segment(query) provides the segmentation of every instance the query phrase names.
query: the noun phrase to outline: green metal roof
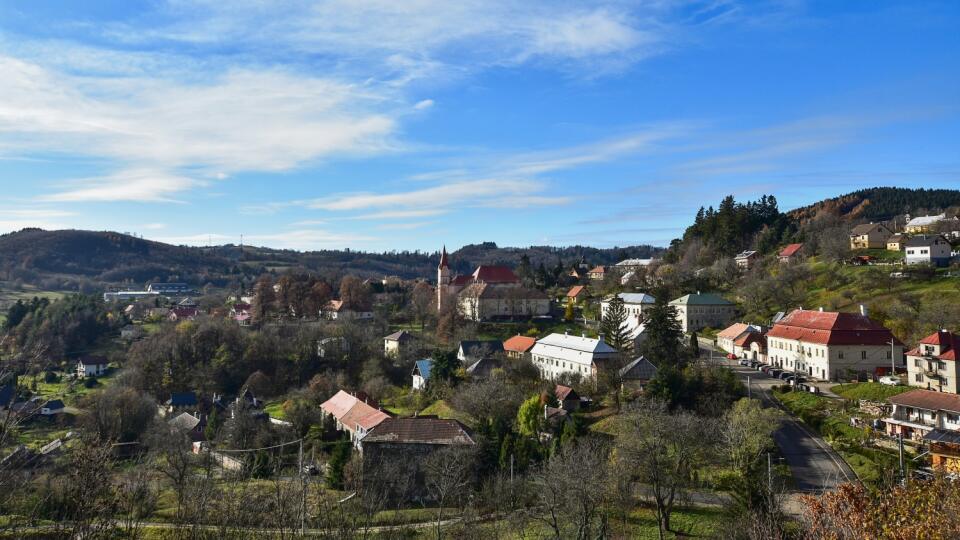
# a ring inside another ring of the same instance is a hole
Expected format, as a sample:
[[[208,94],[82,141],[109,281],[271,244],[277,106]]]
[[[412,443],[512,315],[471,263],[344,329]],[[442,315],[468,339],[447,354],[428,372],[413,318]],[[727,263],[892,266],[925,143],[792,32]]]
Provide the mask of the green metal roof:
[[[710,293],[697,293],[683,296],[670,302],[671,305],[732,305],[734,303],[716,294]]]

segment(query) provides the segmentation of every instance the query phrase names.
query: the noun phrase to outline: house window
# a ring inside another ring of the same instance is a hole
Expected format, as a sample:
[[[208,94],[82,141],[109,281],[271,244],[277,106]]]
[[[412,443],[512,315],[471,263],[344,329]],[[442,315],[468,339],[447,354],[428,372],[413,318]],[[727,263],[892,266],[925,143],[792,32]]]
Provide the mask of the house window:
[[[844,360],[844,353],[843,351],[839,351],[838,354],[838,359],[842,360],[843,358]]]
[[[866,360],[867,356],[867,352],[864,350],[865,351],[861,351],[861,358],[862,360]]]
[[[889,359],[887,360],[892,359],[892,351],[886,351],[886,358]]]
[[[915,376],[915,382],[923,382],[923,375],[920,373],[916,373]]]
[[[921,366],[921,360],[918,358],[917,357],[914,361],[914,366],[920,368]]]

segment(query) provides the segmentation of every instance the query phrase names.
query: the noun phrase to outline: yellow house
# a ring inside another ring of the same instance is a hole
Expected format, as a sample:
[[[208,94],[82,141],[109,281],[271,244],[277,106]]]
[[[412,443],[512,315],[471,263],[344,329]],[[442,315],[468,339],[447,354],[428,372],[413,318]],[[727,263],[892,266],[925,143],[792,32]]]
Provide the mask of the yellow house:
[[[850,233],[850,245],[851,249],[882,249],[886,248],[886,241],[894,234],[891,230],[882,224],[876,223],[856,225]]]

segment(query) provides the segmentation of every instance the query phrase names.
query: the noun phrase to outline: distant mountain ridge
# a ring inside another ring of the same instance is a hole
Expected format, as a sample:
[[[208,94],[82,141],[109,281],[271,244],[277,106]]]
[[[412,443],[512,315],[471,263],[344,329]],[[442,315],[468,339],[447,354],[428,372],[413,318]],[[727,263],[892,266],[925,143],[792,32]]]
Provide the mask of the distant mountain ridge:
[[[199,287],[209,283],[215,286],[231,286],[252,280],[265,271],[304,271],[333,277],[351,274],[368,277],[398,276],[404,278],[433,277],[439,258],[439,252],[406,251],[375,253],[347,250],[296,251],[247,246],[228,245],[209,247],[176,246],[110,231],[64,230],[50,231],[33,228],[0,235],[0,279],[17,280],[51,290],[78,289],[94,290],[109,286],[138,286],[151,281],[183,281]],[[567,268],[582,258],[591,264],[612,264],[624,258],[644,258],[656,256],[664,250],[651,246],[634,246],[606,249],[578,246],[560,248],[541,246],[522,248],[502,248],[490,242],[466,246],[449,254],[454,271],[467,272],[480,264],[518,265],[522,256],[526,255],[534,267],[542,263],[549,268],[555,267],[559,259]]]

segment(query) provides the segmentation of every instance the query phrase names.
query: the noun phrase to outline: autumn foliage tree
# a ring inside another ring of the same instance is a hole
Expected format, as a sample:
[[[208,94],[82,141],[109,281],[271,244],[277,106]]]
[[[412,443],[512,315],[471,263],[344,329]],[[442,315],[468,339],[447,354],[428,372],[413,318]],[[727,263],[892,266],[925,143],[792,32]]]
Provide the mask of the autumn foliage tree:
[[[960,505],[960,484],[939,474],[931,480],[910,482],[905,485],[872,493],[859,484],[843,484],[835,491],[818,496],[804,495],[804,518],[807,528],[807,538],[814,540],[903,540],[916,539],[943,540],[960,538],[960,513],[956,512]]]

